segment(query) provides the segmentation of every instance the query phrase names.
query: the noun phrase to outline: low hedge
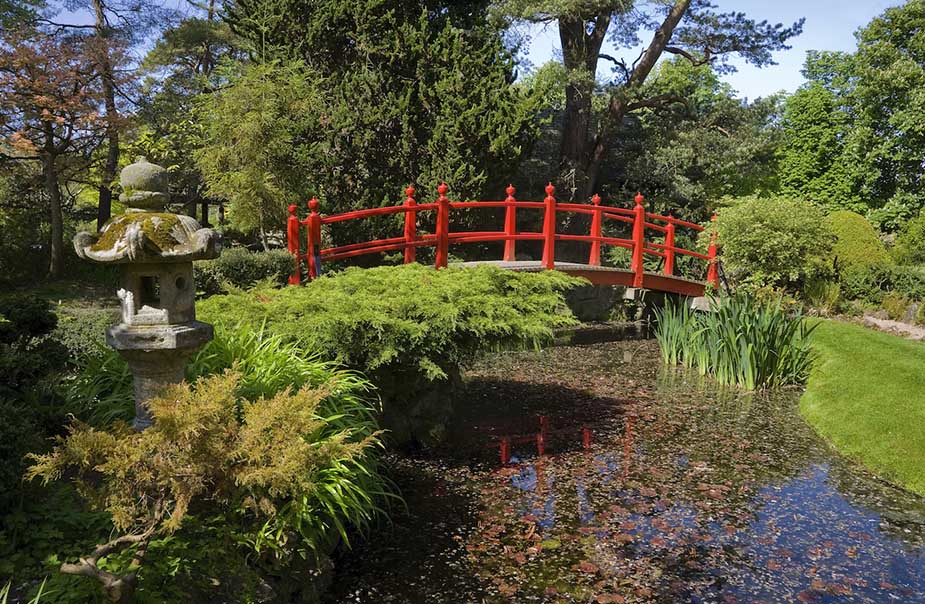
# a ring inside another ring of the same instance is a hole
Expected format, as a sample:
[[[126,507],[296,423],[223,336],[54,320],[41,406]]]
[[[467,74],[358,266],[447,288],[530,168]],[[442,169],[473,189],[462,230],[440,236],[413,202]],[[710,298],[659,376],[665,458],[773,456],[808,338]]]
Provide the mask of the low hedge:
[[[894,293],[914,301],[925,301],[925,267],[917,266],[907,266],[887,264],[878,264],[864,267],[855,267],[841,271],[840,278],[842,295],[848,300],[858,300],[879,305],[883,300],[885,294]]]
[[[368,269],[353,268],[318,279],[303,287],[265,288],[209,298],[199,304],[198,313],[204,320],[254,330],[265,329],[299,345],[308,354],[319,354],[368,375],[383,398],[385,420],[397,441],[439,441],[441,428],[450,415],[448,390],[459,380],[459,368],[485,351],[514,347],[535,347],[552,340],[554,328],[577,323],[562,299],[564,291],[584,282],[557,272],[519,273],[486,267],[472,269],[452,268],[438,270],[416,264]]]
[[[286,285],[294,264],[293,257],[287,250],[279,249],[262,252],[252,252],[240,246],[223,250],[218,259],[196,262],[194,266],[197,291],[206,296],[224,293],[229,287],[243,289],[251,287],[262,281],[268,281],[276,285]]]

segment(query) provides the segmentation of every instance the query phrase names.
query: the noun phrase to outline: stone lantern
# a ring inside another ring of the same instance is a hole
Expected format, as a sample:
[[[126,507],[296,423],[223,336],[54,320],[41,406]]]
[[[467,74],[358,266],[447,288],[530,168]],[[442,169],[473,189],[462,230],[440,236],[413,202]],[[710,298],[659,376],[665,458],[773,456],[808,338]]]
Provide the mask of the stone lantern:
[[[111,219],[98,234],[78,233],[74,239],[75,250],[81,258],[104,264],[119,264],[121,271],[121,286],[117,293],[121,304],[121,322],[106,331],[107,342],[125,358],[133,375],[136,414],[133,426],[140,431],[151,425],[152,419],[146,403],[164,386],[182,381],[188,357],[213,338],[212,325],[195,320],[195,290],[192,261],[217,257],[221,250],[220,235],[211,229],[202,228],[194,218],[166,212],[168,176],[166,170],[140,157],[137,162],[124,168],[121,173],[122,194],[119,199],[127,208],[125,213]]]

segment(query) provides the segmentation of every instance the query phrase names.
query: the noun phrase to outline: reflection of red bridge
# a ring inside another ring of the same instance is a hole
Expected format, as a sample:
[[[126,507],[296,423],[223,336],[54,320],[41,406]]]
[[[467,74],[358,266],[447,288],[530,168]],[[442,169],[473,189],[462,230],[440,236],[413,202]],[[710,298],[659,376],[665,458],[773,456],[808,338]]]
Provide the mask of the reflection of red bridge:
[[[307,263],[309,280],[318,274],[315,262],[336,261],[363,255],[403,250],[405,263],[415,262],[417,247],[432,246],[436,248],[435,268],[447,267],[449,245],[482,242],[504,242],[503,261],[490,263],[511,270],[559,270],[601,285],[618,285],[656,290],[691,296],[703,295],[706,283],[675,276],[675,258],[680,254],[703,260],[706,282],[718,287],[715,240],[711,242],[707,255],[675,246],[675,230],[680,227],[700,232],[703,226],[675,218],[646,212],[641,194],[636,196],[634,209],[600,205],[601,198],[595,194],[591,204],[559,203],[554,198],[555,189],[551,183],[546,188],[547,197],[542,201],[516,201],[514,186],[507,187],[508,198],[503,201],[481,201],[453,202],[447,198],[448,187],[441,183],[435,203],[418,204],[414,198],[415,189],[409,185],[404,203],[400,205],[354,211],[323,217],[318,214],[319,204],[315,198],[309,202],[310,215],[304,220],[297,219],[295,206],[289,206],[288,235],[289,251],[295,255],[295,269],[289,281],[291,285],[300,283],[303,262]],[[321,225],[395,214],[404,214],[404,232],[401,236],[321,249]],[[450,232],[450,215],[452,211],[483,208],[505,208],[504,231]],[[556,241],[588,242],[590,250],[587,264],[554,262]],[[590,233],[586,235],[556,233],[557,215],[561,212],[591,215]],[[629,270],[601,266],[601,245],[625,248],[632,253]],[[516,224],[517,209],[543,210],[543,232],[518,232]],[[516,241],[542,241],[542,261],[516,261],[515,251]],[[633,235],[628,239],[603,236],[604,220],[623,222],[631,226]],[[436,233],[417,236],[416,229],[418,212],[436,212]],[[662,272],[646,271],[643,264],[646,256],[662,258]],[[303,229],[307,234],[307,246],[303,249],[301,242]],[[648,242],[646,235],[652,233],[657,240]],[[475,262],[462,265],[486,264]]]

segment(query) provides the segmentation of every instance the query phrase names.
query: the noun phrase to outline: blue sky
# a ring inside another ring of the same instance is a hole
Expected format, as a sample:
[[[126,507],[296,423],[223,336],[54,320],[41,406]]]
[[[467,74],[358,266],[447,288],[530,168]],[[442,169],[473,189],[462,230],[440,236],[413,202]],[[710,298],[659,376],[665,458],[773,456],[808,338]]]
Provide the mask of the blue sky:
[[[803,34],[791,41],[792,49],[775,53],[776,65],[759,69],[738,61],[732,61],[739,68],[738,72],[724,77],[740,95],[751,99],[783,90],[793,92],[803,81],[801,70],[807,50],[829,50],[852,51],[857,47],[853,33],[889,7],[904,4],[900,0],[713,0],[723,12],[740,11],[757,20],[767,19],[771,23],[781,22],[787,25],[802,17],[806,18]],[[533,64],[538,66],[558,54],[560,47],[556,29],[552,27],[543,30],[538,28],[531,32],[532,39],[526,55]],[[608,62],[601,62],[599,75],[608,75],[610,67]],[[632,61],[638,55],[638,51],[623,53]]]

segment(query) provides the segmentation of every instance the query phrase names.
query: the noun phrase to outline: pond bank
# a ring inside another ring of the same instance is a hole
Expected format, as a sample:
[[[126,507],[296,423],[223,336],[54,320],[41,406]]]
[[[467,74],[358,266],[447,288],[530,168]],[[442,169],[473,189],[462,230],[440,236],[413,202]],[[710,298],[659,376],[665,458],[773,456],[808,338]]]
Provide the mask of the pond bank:
[[[800,403],[801,412],[819,433],[845,455],[856,458],[878,473],[921,495],[925,495],[925,366],[925,342],[917,342],[848,323],[836,321],[822,321],[815,331],[813,341],[820,355]]]
[[[880,482],[862,468],[835,455],[801,418],[797,410],[798,391],[765,397],[718,390],[660,369],[655,342],[635,341],[555,348],[540,352],[495,355],[467,375],[467,386],[457,402],[459,416],[444,448],[417,456],[394,456],[390,459],[411,511],[338,562],[338,575],[329,602],[781,602],[925,602],[925,500]],[[548,455],[538,459],[533,442],[514,446],[512,465],[500,467],[497,438],[535,433],[539,415],[546,416],[553,432],[546,444]],[[583,449],[581,427],[593,428],[590,450]]]

